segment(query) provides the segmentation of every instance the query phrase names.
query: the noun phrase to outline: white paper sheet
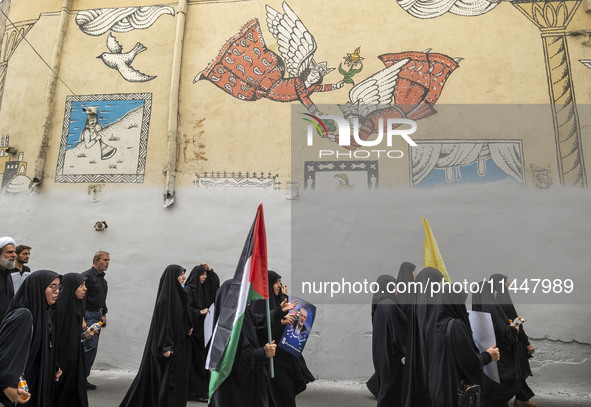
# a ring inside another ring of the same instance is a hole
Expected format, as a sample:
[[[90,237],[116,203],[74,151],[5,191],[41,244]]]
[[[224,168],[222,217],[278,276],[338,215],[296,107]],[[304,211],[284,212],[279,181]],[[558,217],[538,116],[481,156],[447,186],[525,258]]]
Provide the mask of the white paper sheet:
[[[483,352],[496,344],[496,341],[491,316],[489,313],[474,311],[469,311],[469,318],[473,334],[474,341],[480,352]],[[484,366],[484,373],[495,382],[500,384],[500,380],[499,376],[497,363],[492,362]]]
[[[207,345],[212,336],[214,327],[213,322],[213,316],[215,309],[215,307],[213,303],[212,303],[209,308],[209,312],[206,316],[204,322],[204,343],[207,347]]]

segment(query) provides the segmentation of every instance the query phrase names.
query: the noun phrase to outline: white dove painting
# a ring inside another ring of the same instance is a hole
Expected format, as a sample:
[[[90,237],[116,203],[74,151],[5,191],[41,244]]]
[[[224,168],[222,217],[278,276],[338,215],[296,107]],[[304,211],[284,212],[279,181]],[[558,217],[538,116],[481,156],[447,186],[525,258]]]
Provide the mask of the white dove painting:
[[[131,82],[145,82],[156,78],[156,76],[147,75],[132,67],[131,65],[137,55],[147,49],[142,43],[138,42],[135,45],[130,51],[124,53],[122,47],[113,35],[109,33],[106,43],[109,52],[104,52],[96,58],[102,59],[105,65],[118,71],[125,80]]]

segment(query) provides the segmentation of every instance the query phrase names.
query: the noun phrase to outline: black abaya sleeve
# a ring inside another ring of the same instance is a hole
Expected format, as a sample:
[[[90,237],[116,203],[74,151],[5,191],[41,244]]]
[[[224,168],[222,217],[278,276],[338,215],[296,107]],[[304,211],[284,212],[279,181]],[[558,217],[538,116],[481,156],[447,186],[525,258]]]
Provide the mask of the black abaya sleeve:
[[[478,353],[474,347],[474,343],[471,334],[465,324],[461,321],[456,319],[452,326],[451,333],[453,342],[453,346],[458,375],[459,380],[465,380],[471,384],[481,384],[482,378],[482,370],[484,366],[492,361],[491,355],[487,352]]]
[[[0,387],[2,390],[8,387],[17,387],[19,381],[19,377],[24,371],[31,342],[33,327],[33,318],[31,312],[25,308],[19,308],[7,314],[0,328]]]

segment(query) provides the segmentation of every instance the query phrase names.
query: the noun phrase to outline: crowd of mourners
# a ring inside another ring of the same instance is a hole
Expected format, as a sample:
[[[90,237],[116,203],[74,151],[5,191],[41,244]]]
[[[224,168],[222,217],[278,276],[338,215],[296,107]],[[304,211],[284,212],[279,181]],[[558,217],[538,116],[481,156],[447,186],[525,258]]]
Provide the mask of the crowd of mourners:
[[[536,406],[530,400],[534,395],[524,380],[531,374],[528,360],[534,352],[508,293],[506,276],[497,274],[490,277],[492,289],[472,298],[472,310],[490,313],[497,344],[482,352],[476,347],[466,306],[467,295],[426,290],[417,294],[389,292],[389,288],[398,283],[443,281],[443,274],[430,266],[417,273],[413,264],[406,262],[401,265],[397,280],[391,275],[381,275],[377,281],[380,288],[373,298],[371,313],[373,328],[372,351],[375,373],[366,385],[377,398],[377,406],[432,407],[480,406],[505,407],[515,396],[515,406]],[[228,377],[209,397],[210,372],[205,368],[208,348],[205,338],[205,319],[214,303],[213,321],[214,325],[229,291],[231,279],[220,286],[219,277],[206,262],[193,267],[187,279],[185,267],[169,265],[161,276],[152,318],[139,370],[120,406],[155,407],[183,407],[190,400],[205,402],[214,407],[296,407],[295,399],[314,378],[301,355],[297,357],[277,346],[286,325],[294,325],[294,302],[288,302],[287,289],[276,272],[268,270],[270,324],[272,340],[269,341],[265,301],[260,299],[247,305],[233,365]],[[32,247],[16,244],[11,237],[1,237],[0,245],[0,405],[89,407],[87,392],[97,388],[87,380],[96,355],[101,330],[107,326],[107,283],[104,277],[110,261],[109,252],[97,251],[93,258],[93,266],[85,272],[61,275],[51,270],[30,271],[27,265]],[[496,381],[483,373],[484,365],[496,363],[500,380]],[[274,378],[269,373],[269,358],[274,360]]]
[[[220,286],[219,277],[206,262],[194,267],[187,277],[185,268],[179,265],[169,265],[161,276],[150,326],[138,372],[120,405],[142,407],[183,407],[190,400],[200,401],[216,407],[239,407],[295,406],[295,398],[314,378],[308,369],[303,357],[296,357],[277,346],[285,325],[294,324],[294,314],[290,312],[296,305],[287,301],[287,290],[277,273],[268,271],[272,341],[267,336],[266,304],[263,300],[253,301],[247,306],[233,366],[229,376],[209,398],[210,372],[205,368],[208,346],[205,342],[204,323],[212,304],[222,304],[228,293],[230,280]],[[107,327],[107,284],[105,276],[110,260],[109,252],[97,251],[93,258],[93,266],[85,272],[61,275],[51,270],[30,271],[26,265],[32,248],[16,244],[11,237],[1,237],[0,243],[0,406],[21,405],[39,407],[61,406],[74,407],[89,407],[87,391],[97,388],[87,380],[97,353],[100,332]],[[275,375],[271,378],[269,372],[269,358],[274,359]],[[214,310],[214,325],[219,315],[221,305]]]
[[[536,407],[530,399],[534,396],[525,379],[532,374],[528,359],[532,357],[534,348],[530,343],[509,294],[507,275],[493,274],[478,295],[472,296],[472,311],[490,313],[496,344],[481,352],[476,346],[466,304],[467,294],[442,290],[429,284],[441,284],[444,280],[443,273],[429,266],[418,273],[414,264],[405,261],[400,267],[397,279],[390,275],[381,275],[377,281],[379,288],[372,301],[372,322],[373,326],[372,351],[375,374],[367,381],[367,387],[376,396],[378,407],[394,406],[415,407],[445,407],[468,406],[505,407],[514,398],[514,405],[518,407]],[[428,289],[411,293],[389,293],[389,288],[402,283],[411,287],[413,281]],[[484,373],[484,366],[496,362],[499,376],[498,382]]]

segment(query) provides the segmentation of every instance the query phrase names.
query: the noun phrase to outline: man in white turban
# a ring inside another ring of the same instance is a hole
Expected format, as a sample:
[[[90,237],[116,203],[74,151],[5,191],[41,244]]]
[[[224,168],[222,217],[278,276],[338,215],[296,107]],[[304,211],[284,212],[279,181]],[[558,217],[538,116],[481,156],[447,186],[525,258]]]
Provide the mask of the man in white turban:
[[[3,319],[7,309],[14,296],[14,287],[10,271],[15,267],[16,251],[16,243],[11,237],[5,236],[0,238],[0,323]]]

